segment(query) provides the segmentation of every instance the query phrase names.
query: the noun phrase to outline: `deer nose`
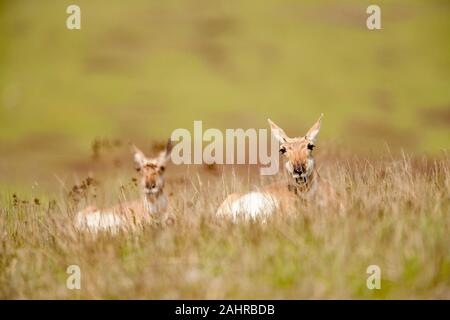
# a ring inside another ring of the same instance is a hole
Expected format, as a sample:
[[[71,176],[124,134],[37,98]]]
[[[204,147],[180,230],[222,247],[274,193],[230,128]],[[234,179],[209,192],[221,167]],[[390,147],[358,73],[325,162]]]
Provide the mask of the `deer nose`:
[[[147,182],[146,184],[146,188],[150,189],[154,189],[156,186],[157,185],[153,182]]]
[[[302,174],[302,169],[303,168],[299,167],[294,169],[294,173],[298,174]]]

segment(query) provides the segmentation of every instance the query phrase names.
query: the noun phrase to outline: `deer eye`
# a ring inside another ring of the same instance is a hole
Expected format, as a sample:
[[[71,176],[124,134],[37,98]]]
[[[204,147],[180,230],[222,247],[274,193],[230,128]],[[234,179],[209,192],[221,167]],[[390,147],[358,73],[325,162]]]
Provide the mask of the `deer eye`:
[[[161,172],[164,172],[165,171],[165,167],[164,166],[160,166],[160,168],[159,168]]]
[[[283,146],[281,146],[279,151],[282,155],[283,154],[286,152],[286,148]]]
[[[311,143],[308,143],[307,148],[312,151],[314,149],[315,145]]]

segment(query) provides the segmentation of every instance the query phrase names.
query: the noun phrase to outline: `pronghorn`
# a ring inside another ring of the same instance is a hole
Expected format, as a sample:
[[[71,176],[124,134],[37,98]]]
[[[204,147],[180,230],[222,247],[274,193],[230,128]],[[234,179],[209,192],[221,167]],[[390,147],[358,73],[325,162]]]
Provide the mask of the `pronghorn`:
[[[321,126],[322,114],[316,122],[303,137],[289,138],[282,129],[269,119],[268,120],[272,132],[274,136],[278,141],[280,146],[279,151],[286,159],[285,167],[288,174],[288,183],[279,183],[271,185],[259,191],[252,192],[245,194],[234,193],[229,195],[217,210],[217,214],[221,216],[228,216],[235,220],[239,217],[255,219],[260,217],[264,218],[281,208],[292,208],[299,200],[324,205],[330,200],[335,199],[335,193],[332,187],[324,180],[320,177],[314,168],[315,162],[312,153]]]
[[[164,174],[165,166],[170,158],[172,147],[171,141],[169,140],[165,150],[160,153],[157,158],[147,158],[142,151],[133,145],[132,147],[135,161],[137,165],[137,170],[141,173],[140,185],[142,192],[142,199],[137,201],[122,203],[107,209],[98,209],[92,206],[86,208],[76,214],[75,223],[76,228],[80,230],[88,230],[95,233],[99,231],[108,230],[114,233],[120,230],[130,230],[148,223],[157,222],[167,222],[169,218],[168,205],[168,201],[163,191],[164,185]]]

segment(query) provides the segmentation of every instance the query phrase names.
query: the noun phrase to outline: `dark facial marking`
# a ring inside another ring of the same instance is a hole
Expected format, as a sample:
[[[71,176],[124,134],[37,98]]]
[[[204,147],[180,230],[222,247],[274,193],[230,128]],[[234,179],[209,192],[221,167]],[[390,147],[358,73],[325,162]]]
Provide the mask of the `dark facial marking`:
[[[156,165],[152,163],[149,163],[144,166],[147,168],[153,168],[154,169],[158,167]]]

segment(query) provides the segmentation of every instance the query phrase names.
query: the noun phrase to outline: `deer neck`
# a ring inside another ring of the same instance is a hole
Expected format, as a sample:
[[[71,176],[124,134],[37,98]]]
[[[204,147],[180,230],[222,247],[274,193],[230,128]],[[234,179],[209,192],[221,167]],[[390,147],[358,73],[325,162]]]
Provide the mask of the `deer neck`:
[[[143,201],[144,208],[147,213],[151,215],[159,214],[164,213],[167,207],[167,199],[165,195],[162,190],[158,192],[153,194],[144,194]]]

